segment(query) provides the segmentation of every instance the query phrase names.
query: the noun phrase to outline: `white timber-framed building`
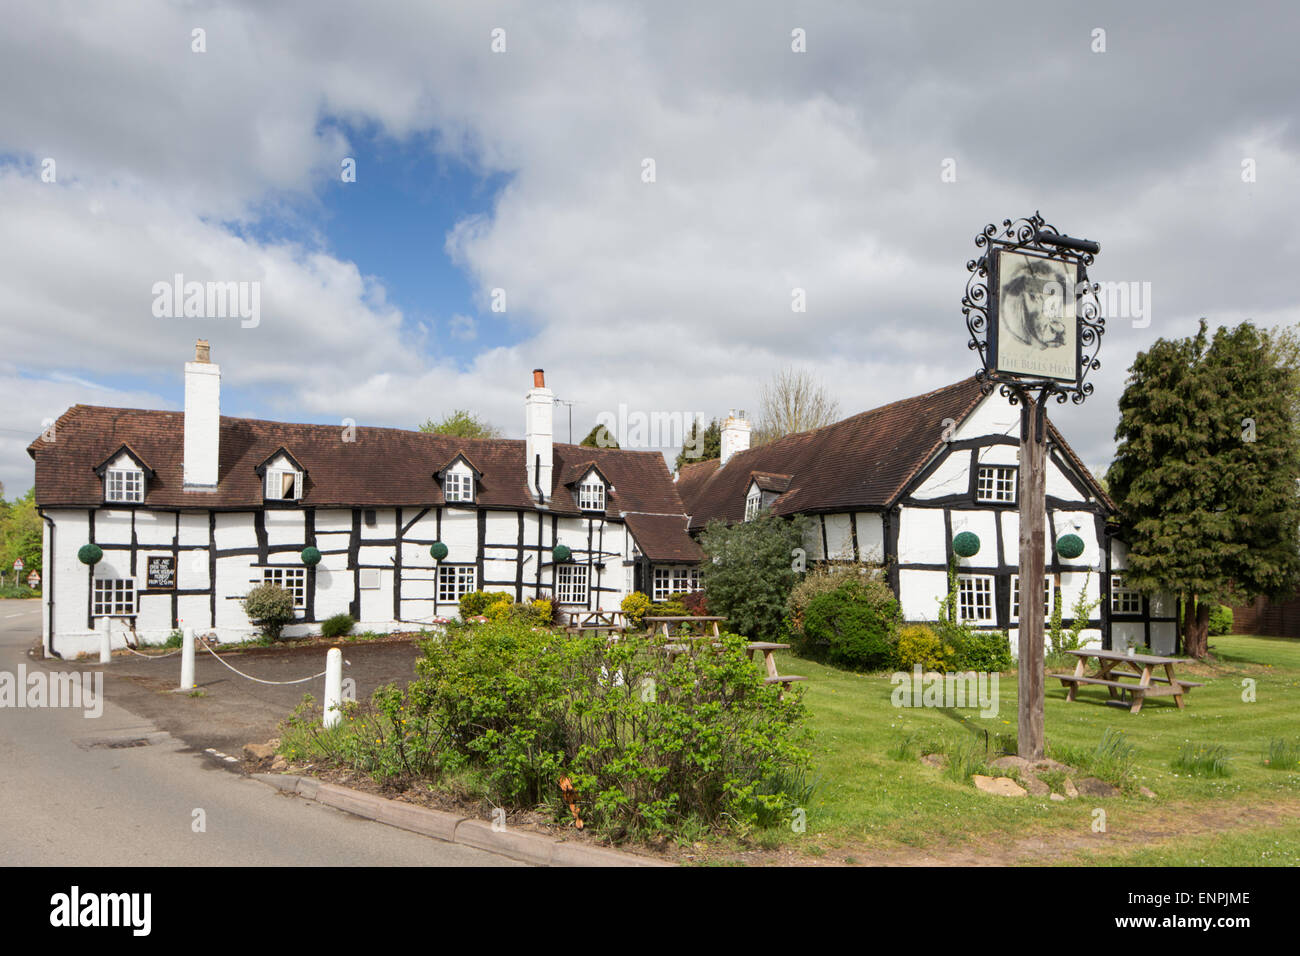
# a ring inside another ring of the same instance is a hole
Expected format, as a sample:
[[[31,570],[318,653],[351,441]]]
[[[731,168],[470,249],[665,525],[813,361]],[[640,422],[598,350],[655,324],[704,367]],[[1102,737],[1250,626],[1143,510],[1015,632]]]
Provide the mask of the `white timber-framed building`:
[[[43,641],[47,652],[64,657],[96,652],[106,632],[112,645],[160,642],[181,626],[231,642],[254,634],[240,600],[254,585],[272,581],[294,594],[296,618],[285,634],[312,633],[328,616],[347,612],[366,630],[415,630],[456,615],[461,595],[479,589],[508,592],[516,601],[547,597],[566,610],[617,610],[626,594],[640,590],[656,600],[699,587],[702,553],[694,537],[709,521],[742,522],[762,512],[811,515],[808,561],[868,561],[883,564],[908,621],[935,620],[951,560],[958,564],[960,614],[978,627],[1006,630],[1016,646],[1018,543],[1016,492],[1019,409],[968,380],[751,449],[749,424],[735,414],[722,426],[722,458],[689,465],[674,480],[660,452],[594,448],[553,442],[554,397],[539,369],[524,400],[524,439],[463,439],[398,429],[292,424],[220,416],[220,370],[202,341],[186,366],[184,412],[74,406],[30,446],[44,531]],[[1081,589],[1098,603],[1082,635],[1114,649],[1138,644],[1171,653],[1176,643],[1176,604],[1171,595],[1142,595],[1123,586],[1126,553],[1113,503],[1053,426],[1050,430],[1045,601],[1059,592],[1066,620]],[[1078,555],[1062,554],[1060,539],[1073,535],[1082,544]]]

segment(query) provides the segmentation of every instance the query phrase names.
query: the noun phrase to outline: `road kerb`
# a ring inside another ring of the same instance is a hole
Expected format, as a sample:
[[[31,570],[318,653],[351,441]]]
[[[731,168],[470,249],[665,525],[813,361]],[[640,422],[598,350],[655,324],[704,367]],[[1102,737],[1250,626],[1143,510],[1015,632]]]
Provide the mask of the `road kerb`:
[[[310,777],[273,773],[254,773],[251,777],[283,792],[292,793],[364,818],[447,842],[465,845],[538,866],[667,866],[671,864],[612,849],[562,841],[548,836],[515,830],[496,830],[487,822],[465,818],[457,814],[417,806],[323,782]]]

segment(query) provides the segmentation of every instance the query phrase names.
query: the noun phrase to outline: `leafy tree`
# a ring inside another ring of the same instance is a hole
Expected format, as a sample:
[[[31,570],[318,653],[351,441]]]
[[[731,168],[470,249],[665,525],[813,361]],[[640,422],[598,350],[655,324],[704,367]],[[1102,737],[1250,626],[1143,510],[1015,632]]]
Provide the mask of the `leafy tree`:
[[[1300,495],[1300,432],[1293,414],[1294,398],[1289,387],[1298,380],[1295,361],[1250,323],[1218,329],[1209,340],[1204,319],[1196,336],[1174,341],[1159,340],[1135,360],[1120,405],[1117,453],[1106,478],[1123,515],[1130,539],[1128,583],[1145,592],[1170,589],[1184,600],[1184,652],[1197,658],[1207,655],[1209,614],[1221,601],[1292,594],[1300,577]]]
[[[763,386],[760,393],[761,409],[758,423],[752,434],[752,444],[756,447],[786,435],[809,430],[831,424],[839,418],[838,403],[831,397],[813,373],[806,370],[784,369]]]
[[[591,447],[610,448],[616,449],[620,447],[616,439],[605,426],[597,424],[580,443],[581,446]]]
[[[721,454],[721,423],[715,418],[701,431],[698,420],[693,420],[684,442],[683,447],[675,459],[674,468],[679,471],[686,464],[718,458]]]
[[[702,585],[712,612],[727,617],[727,629],[754,639],[770,640],[784,633],[786,605],[792,589],[799,579],[794,551],[802,548],[808,519],[802,515],[791,519],[763,514],[753,520],[729,526],[720,521],[710,522],[699,539],[707,558],[702,566]]]
[[[11,575],[14,559],[22,559],[24,566],[22,580],[33,570],[42,572],[42,521],[36,507],[34,486],[22,497],[11,503],[0,502],[0,570]]]
[[[428,420],[418,429],[423,432],[462,438],[499,438],[503,435],[498,428],[466,409],[457,409],[439,421]]]

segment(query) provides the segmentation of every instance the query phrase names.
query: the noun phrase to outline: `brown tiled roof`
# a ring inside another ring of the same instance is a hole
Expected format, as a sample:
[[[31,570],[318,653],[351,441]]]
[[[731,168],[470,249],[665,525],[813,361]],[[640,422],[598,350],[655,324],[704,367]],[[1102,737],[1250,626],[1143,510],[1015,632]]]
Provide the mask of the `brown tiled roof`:
[[[945,418],[960,421],[981,399],[980,387],[973,377],[944,388],[867,411],[819,429],[788,435],[772,442],[734,455],[723,468],[716,462],[702,462],[679,474],[678,493],[692,517],[691,528],[701,528],[710,520],[742,521],[746,492],[754,474],[790,475],[789,488],[772,504],[774,514],[886,507],[931,457],[942,442]]]
[[[684,503],[694,500],[699,494],[701,490],[720,465],[720,459],[714,458],[683,465],[678,471],[676,478],[676,487],[679,497]]]
[[[341,427],[221,417],[217,491],[188,491],[182,489],[183,413],[76,405],[55,423],[53,443],[37,439],[27,448],[35,462],[37,504],[42,507],[95,507],[103,504],[103,484],[92,469],[126,442],[156,472],[147,489],[146,506],[169,509],[253,509],[263,505],[263,484],[254,469],[282,446],[290,449],[307,473],[301,503],[309,507],[357,507],[428,506],[444,504],[442,489],[433,474],[461,453],[482,472],[475,499],[481,506],[538,510],[529,491],[524,467],[525,441],[512,439],[469,439],[387,428],[356,428],[354,441],[344,441]],[[607,499],[606,516],[619,519],[625,511],[678,516],[680,531],[672,532],[668,522],[644,524],[653,541],[637,541],[648,558],[670,560],[695,546],[684,535],[684,509],[661,453],[555,444],[552,496],[542,511],[568,515],[581,514],[571,491],[557,480],[575,467],[595,463],[614,487]]]
[[[751,473],[751,480],[761,491],[784,493],[789,487],[792,476],[787,474],[776,474],[756,471]]]
[[[663,561],[700,562],[704,556],[699,546],[687,533],[687,515],[657,515],[637,513],[627,513],[625,519],[643,553],[655,560]]]

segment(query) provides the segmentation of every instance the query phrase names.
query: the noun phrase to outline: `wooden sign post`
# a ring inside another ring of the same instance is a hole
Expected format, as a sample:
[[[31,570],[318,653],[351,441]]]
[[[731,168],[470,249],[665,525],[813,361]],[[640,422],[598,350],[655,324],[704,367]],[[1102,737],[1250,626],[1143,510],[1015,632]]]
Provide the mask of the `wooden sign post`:
[[[1045,671],[1043,582],[1045,569],[1045,527],[1046,417],[1041,398],[1038,402],[1026,393],[1022,398],[1022,426],[1019,479],[1019,591],[1018,684],[1018,755],[1026,759],[1037,760],[1044,758],[1044,695]]]
[[[1047,543],[1045,539],[1048,426],[1044,407],[1050,398],[1080,404],[1095,388],[1083,378],[1101,365],[1096,357],[1104,327],[1097,295],[1100,287],[1089,282],[1086,269],[1100,250],[1098,243],[1061,234],[1036,212],[1032,217],[985,226],[974,242],[983,253],[966,264],[971,275],[961,304],[970,336],[968,347],[979,352],[983,365],[975,374],[986,395],[996,387],[1011,404],[1022,406],[1018,499],[1019,521],[1018,756],[1037,761],[1045,756],[1044,699],[1045,609],[1043,600]]]

